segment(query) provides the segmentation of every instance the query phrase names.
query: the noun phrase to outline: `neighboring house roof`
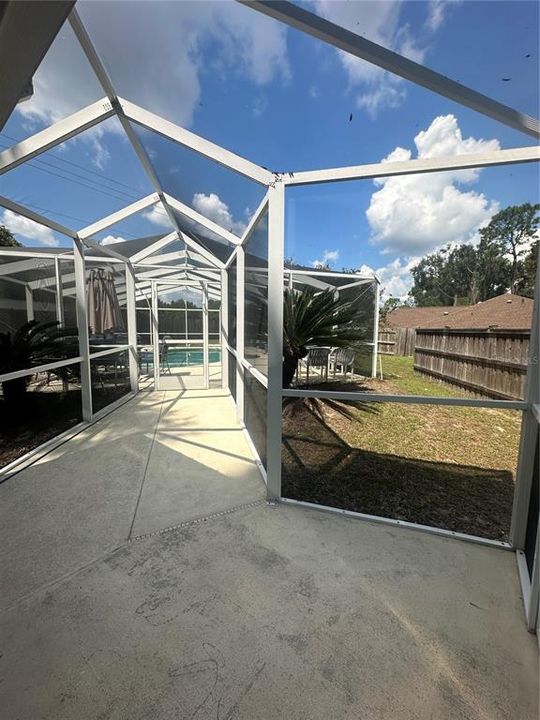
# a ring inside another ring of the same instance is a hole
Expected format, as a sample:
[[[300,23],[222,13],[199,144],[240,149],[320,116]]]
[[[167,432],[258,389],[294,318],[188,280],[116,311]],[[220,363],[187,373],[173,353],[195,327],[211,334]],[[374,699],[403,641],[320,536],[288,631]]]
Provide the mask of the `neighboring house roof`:
[[[425,322],[420,322],[416,327],[423,328],[478,329],[492,328],[497,329],[530,330],[532,323],[533,299],[510,294],[503,294],[492,299],[469,306],[453,308],[454,311],[443,318],[437,317]]]
[[[446,319],[450,314],[463,309],[463,306],[433,306],[429,307],[398,307],[387,314],[386,323],[390,328],[414,328],[435,322],[439,323],[438,327],[445,325]]]

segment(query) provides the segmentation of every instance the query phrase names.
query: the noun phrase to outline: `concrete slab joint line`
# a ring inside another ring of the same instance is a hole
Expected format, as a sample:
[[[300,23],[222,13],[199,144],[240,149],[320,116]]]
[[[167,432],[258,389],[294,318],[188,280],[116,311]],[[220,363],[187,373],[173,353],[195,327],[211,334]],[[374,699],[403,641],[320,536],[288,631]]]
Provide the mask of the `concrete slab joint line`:
[[[151,457],[155,442],[156,437],[160,424],[165,397],[164,391],[161,393],[160,408],[153,431],[152,440],[149,447],[144,470],[134,511],[127,538],[130,542],[141,499]]]
[[[181,529],[185,527],[191,526],[196,524],[205,523],[242,510],[261,506],[266,504],[271,505],[264,498],[250,503],[245,503],[220,511],[204,516],[185,521],[179,524],[129,538],[128,541],[130,543],[143,540],[154,536],[161,535]]]

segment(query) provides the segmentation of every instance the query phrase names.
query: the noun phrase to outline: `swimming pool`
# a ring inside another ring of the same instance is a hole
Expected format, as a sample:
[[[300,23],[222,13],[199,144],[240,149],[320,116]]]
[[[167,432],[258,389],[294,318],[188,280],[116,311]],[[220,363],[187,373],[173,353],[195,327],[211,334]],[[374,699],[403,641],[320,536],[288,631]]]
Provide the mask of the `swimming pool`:
[[[168,348],[167,353],[167,361],[170,367],[183,367],[203,364],[203,353],[202,349],[183,348]],[[221,351],[218,349],[210,349],[208,354],[209,356],[209,363],[219,363],[221,360]]]

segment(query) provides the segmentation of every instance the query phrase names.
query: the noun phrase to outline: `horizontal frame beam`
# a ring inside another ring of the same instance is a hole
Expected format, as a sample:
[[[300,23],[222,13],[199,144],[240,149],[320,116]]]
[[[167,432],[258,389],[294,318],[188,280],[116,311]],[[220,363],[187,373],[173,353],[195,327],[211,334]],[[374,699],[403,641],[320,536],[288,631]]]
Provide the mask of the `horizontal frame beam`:
[[[430,90],[526,134],[536,138],[540,137],[540,124],[538,120],[516,110],[384,47],[354,33],[293,3],[280,0],[237,0],[242,4],[324,42],[400,77]]]
[[[346,167],[307,171],[285,174],[281,177],[284,185],[306,185],[310,184],[394,176],[451,171],[461,169],[470,169],[493,166],[532,162],[540,162],[540,147],[533,146],[493,151],[489,153],[475,154],[469,154],[447,157],[440,157],[394,162],[386,162]]]
[[[115,113],[110,102],[106,97],[59,121],[51,126],[20,142],[0,153],[0,175],[39,155],[51,148],[62,143],[113,116]]]
[[[158,255],[153,255],[145,259],[144,266],[149,266],[164,264],[171,261],[176,260],[185,260],[186,256],[186,250],[181,250],[179,251],[174,251]],[[179,269],[185,266],[183,264],[176,267]],[[139,268],[142,263],[138,263]]]
[[[6,263],[0,263],[0,276],[13,275],[22,272],[34,270],[50,269],[54,274],[54,260],[50,258],[41,259],[44,266],[40,267],[40,258],[31,258],[29,259]]]
[[[496,549],[508,551],[513,549],[510,543],[495,540],[430,526],[379,516],[366,514],[314,503],[281,497],[278,501],[283,504],[339,515],[349,518],[386,525],[401,527],[407,529],[457,540],[469,542],[490,547]]]
[[[7,381],[24,377],[72,365],[79,364],[82,360],[82,356],[76,356],[74,357],[42,365],[11,372],[0,375],[0,383]]]
[[[314,398],[363,402],[387,402],[407,404],[454,406],[486,408],[497,408],[523,410],[527,410],[527,402],[516,400],[506,400],[445,397],[383,394],[364,392],[350,392],[288,389],[283,389],[283,397]]]
[[[274,174],[250,161],[165,119],[126,100],[119,97],[118,100],[121,111],[127,119],[159,134],[166,138],[192,150],[203,156],[228,168],[262,185],[269,186],[274,180]]]
[[[109,257],[114,258],[123,262],[128,263],[130,262],[128,258],[114,250],[108,245],[103,245],[87,238],[81,241],[88,247],[103,253]],[[107,261],[107,258],[104,258],[104,261]]]

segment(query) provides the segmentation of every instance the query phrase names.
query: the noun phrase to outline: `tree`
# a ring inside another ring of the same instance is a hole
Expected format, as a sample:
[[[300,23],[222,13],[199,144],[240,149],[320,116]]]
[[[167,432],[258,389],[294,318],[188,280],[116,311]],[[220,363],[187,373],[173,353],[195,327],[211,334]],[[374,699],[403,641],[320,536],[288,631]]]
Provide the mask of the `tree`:
[[[19,243],[9,229],[3,225],[0,225],[0,246],[5,247],[18,247],[22,245]]]
[[[360,347],[366,333],[362,315],[354,300],[350,301],[337,294],[331,288],[320,292],[311,286],[301,291],[286,288],[284,294],[283,345],[283,387],[289,387],[295,375],[299,360],[308,354],[308,345],[338,347]]]
[[[426,256],[411,271],[414,282],[409,294],[417,306],[441,306],[466,304],[477,301],[473,296],[477,295],[478,280],[477,275],[477,253],[474,247],[466,244],[454,247],[448,245],[436,252]]]
[[[519,290],[519,294],[534,298],[534,293],[536,281],[537,269],[539,254],[539,240],[536,240],[532,245],[529,252],[523,262],[523,282]]]
[[[78,328],[64,328],[59,326],[57,322],[41,323],[34,320],[25,323],[15,332],[0,333],[0,375],[28,368],[46,358],[54,357],[60,359],[67,357],[69,352],[68,339],[78,335]],[[3,381],[2,386],[4,400],[16,412],[24,407],[22,403],[25,397],[29,376]]]
[[[519,206],[510,206],[493,216],[489,224],[480,230],[480,241],[477,247],[465,244],[455,246],[449,245],[423,258],[411,272],[414,282],[409,294],[417,306],[431,306],[473,304],[493,298],[509,290],[526,295],[533,295],[537,258],[537,241],[531,245],[537,231],[539,220],[537,216],[540,206],[527,203]]]
[[[381,325],[385,325],[389,314],[398,307],[405,305],[399,298],[393,297],[388,297],[380,309],[379,313],[379,317]]]
[[[508,255],[511,263],[510,278],[510,292],[516,292],[518,282],[522,279],[523,261],[529,249],[530,243],[534,239],[539,223],[538,213],[540,205],[526,203],[521,205],[508,207],[493,216],[489,224],[480,230],[480,236],[486,243],[495,245],[503,256]]]
[[[475,282],[475,287],[476,293],[471,295],[471,304],[481,301],[484,301],[505,293],[511,287],[511,265],[508,259],[501,253],[500,248],[495,244],[482,237],[476,251],[477,257],[476,261]]]

